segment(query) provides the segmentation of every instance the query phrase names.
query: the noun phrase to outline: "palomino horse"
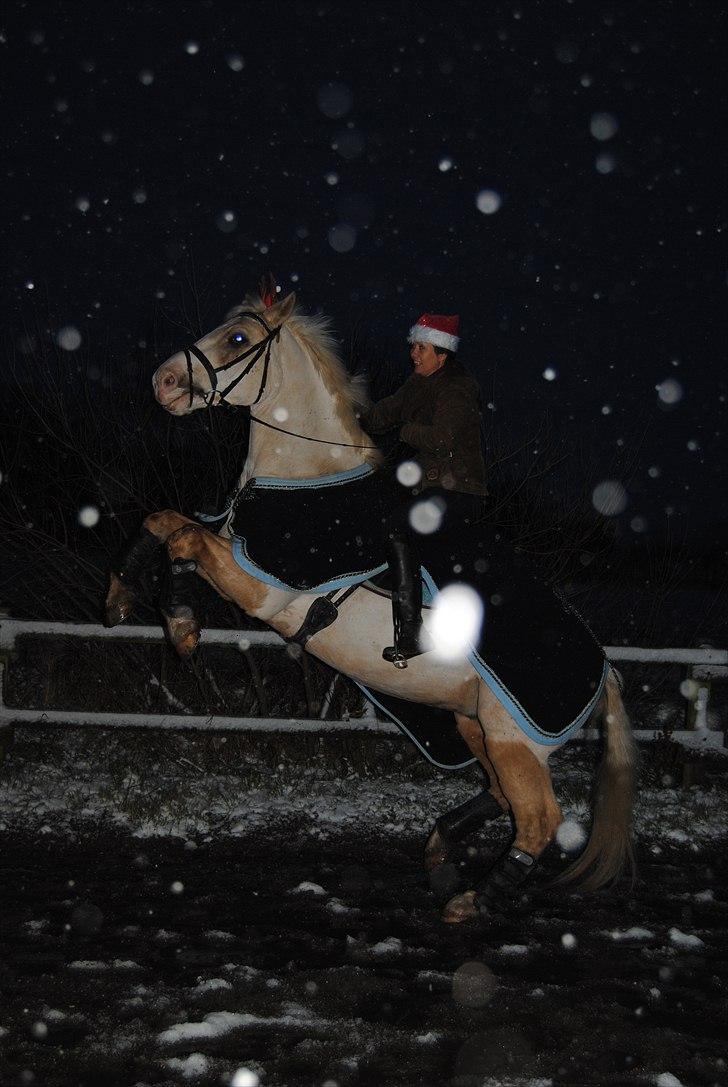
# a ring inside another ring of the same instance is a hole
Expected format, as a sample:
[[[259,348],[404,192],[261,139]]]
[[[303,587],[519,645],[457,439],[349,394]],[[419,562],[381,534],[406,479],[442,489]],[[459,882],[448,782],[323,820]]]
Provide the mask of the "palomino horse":
[[[249,449],[238,487],[252,480],[313,480],[377,464],[380,456],[357,419],[365,400],[358,385],[346,372],[323,320],[298,313],[293,293],[280,301],[270,292],[260,299],[249,297],[219,327],[163,363],[152,377],[156,398],[167,411],[178,416],[223,402],[251,408]],[[452,662],[426,652],[400,670],[382,660],[382,648],[392,641],[390,600],[360,584],[342,602],[335,622],[313,634],[306,643],[306,651],[365,686],[403,699],[451,711],[460,735],[489,776],[489,792],[437,823],[428,840],[424,862],[430,873],[446,867],[451,831],[462,833],[493,816],[508,813],[516,832],[509,852],[496,861],[478,886],[453,895],[443,908],[442,919],[454,923],[508,908],[563,820],[552,786],[547,759],[561,744],[541,744],[525,733],[466,658]],[[320,593],[300,592],[241,567],[225,527],[220,536],[175,511],[167,510],[147,517],[118,574],[112,574],[106,616],[112,625],[129,617],[140,569],[158,547],[166,546],[174,573],[172,594],[162,606],[170,639],[182,656],[194,651],[200,635],[197,620],[175,591],[194,570],[223,596],[288,639],[298,633]],[[605,750],[596,787],[591,835],[583,853],[562,876],[592,890],[614,880],[632,859],[631,832],[635,761],[633,738],[614,672],[610,667],[595,712],[605,725]]]

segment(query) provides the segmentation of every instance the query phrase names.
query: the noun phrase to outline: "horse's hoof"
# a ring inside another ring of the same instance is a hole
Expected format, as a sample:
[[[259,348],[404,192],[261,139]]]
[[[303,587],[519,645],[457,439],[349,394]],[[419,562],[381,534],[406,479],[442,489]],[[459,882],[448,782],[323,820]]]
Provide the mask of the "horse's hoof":
[[[479,915],[474,903],[476,895],[476,891],[467,891],[450,899],[445,906],[440,917],[444,922],[452,924],[461,923],[465,921],[476,919]]]
[[[180,657],[186,658],[192,655],[198,646],[200,638],[200,628],[195,620],[168,618],[167,623],[171,642]]]
[[[446,844],[436,826],[427,841],[425,848],[424,859],[424,864],[425,870],[428,874],[441,865],[445,863],[447,856]]]
[[[428,877],[430,890],[440,902],[447,902],[457,892],[459,885],[459,875],[456,866],[451,863],[443,863],[429,872]]]
[[[116,575],[112,574],[110,589],[106,600],[104,617],[106,626],[111,627],[118,625],[128,619],[132,612],[135,599],[134,593],[128,586],[124,585]]]

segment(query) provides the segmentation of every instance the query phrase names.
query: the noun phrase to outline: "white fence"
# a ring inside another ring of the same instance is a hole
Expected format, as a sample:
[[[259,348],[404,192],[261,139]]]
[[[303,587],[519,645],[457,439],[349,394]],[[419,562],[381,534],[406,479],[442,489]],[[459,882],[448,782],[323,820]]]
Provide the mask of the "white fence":
[[[371,703],[365,716],[343,720],[332,720],[321,718],[265,718],[212,715],[112,713],[91,711],[27,709],[5,706],[3,695],[4,662],[15,650],[17,638],[25,636],[103,641],[162,642],[165,637],[161,627],[121,626],[109,629],[95,624],[70,624],[58,622],[35,622],[1,618],[0,623],[0,728],[15,725],[36,725],[103,726],[187,730],[201,729],[230,731],[289,732],[367,731],[382,734],[399,734],[398,728],[391,722],[379,720]],[[693,728],[671,731],[672,738],[695,747],[724,747],[725,739],[723,731],[708,729],[708,704],[711,680],[728,678],[728,651],[719,649],[668,648],[664,649],[606,646],[605,651],[611,661],[642,662],[648,664],[680,664],[689,669],[693,683],[687,693],[692,702]],[[202,632],[202,644],[228,646],[232,648],[285,647],[285,641],[273,631],[231,630],[210,629]],[[654,730],[635,729],[637,739],[654,739]],[[591,740],[599,735],[597,730],[587,729],[578,735]]]

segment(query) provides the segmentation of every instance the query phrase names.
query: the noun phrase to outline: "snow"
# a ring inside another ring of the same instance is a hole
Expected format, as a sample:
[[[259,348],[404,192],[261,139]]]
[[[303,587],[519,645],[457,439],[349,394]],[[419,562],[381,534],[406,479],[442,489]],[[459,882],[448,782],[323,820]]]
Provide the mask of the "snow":
[[[246,1067],[242,1067],[237,1069],[230,1083],[230,1087],[259,1087],[260,1081],[258,1076],[253,1070]]]
[[[46,753],[45,730],[37,733],[38,752],[25,764],[11,758],[7,764],[14,772],[0,777],[0,827],[22,827],[25,833],[37,833],[46,825],[48,834],[71,836],[107,821],[139,838],[172,837],[200,842],[209,836],[242,837],[274,827],[292,826],[321,841],[345,831],[368,833],[375,824],[380,834],[420,833],[432,818],[475,793],[476,784],[463,782],[458,775],[439,774],[423,781],[400,776],[395,766],[388,777],[373,778],[352,773],[343,788],[335,767],[302,766],[296,773],[287,792],[276,775],[265,789],[251,787],[241,795],[240,780],[235,774],[210,773],[203,779],[179,771],[155,770],[154,787],[144,807],[122,803],[116,779],[97,759],[86,757],[78,730],[70,729],[52,737],[58,748],[51,759]],[[635,811],[636,835],[656,851],[671,833],[689,826],[691,842],[702,847],[726,835],[727,817],[716,810],[714,792],[701,786],[683,790],[660,787],[641,787]],[[567,748],[553,764],[555,776],[586,794],[589,784],[577,785],[566,765]],[[116,760],[129,761],[122,732],[109,735],[105,750]],[[323,887],[307,879],[290,893],[327,895]],[[569,818],[579,822],[589,819],[585,801],[580,807],[572,804]],[[157,799],[166,793],[176,796],[174,804]],[[556,781],[557,796],[563,787]]]
[[[503,944],[499,949],[500,953],[512,956],[523,956],[528,954],[529,949],[527,945],[519,944]]]
[[[671,927],[668,934],[671,942],[677,946],[686,949],[697,950],[705,947],[704,941],[694,934],[685,933],[675,927]]]
[[[307,1008],[292,1002],[282,1004],[280,1015],[262,1016],[245,1013],[222,1011],[211,1012],[201,1021],[174,1024],[158,1034],[157,1041],[161,1046],[173,1045],[194,1041],[218,1038],[243,1028],[264,1026],[299,1027],[304,1022],[311,1028],[318,1027],[327,1028],[332,1025],[330,1021],[313,1015]]]
[[[370,951],[374,956],[385,957],[402,954],[403,950],[403,945],[401,940],[396,937],[391,936],[371,946]]]
[[[193,1053],[185,1058],[167,1058],[164,1063],[172,1071],[180,1073],[186,1079],[192,1079],[206,1074],[209,1068],[209,1060],[201,1053]]]
[[[492,189],[482,189],[476,195],[476,207],[482,214],[487,215],[495,214],[500,208],[502,204],[502,198],[500,194]]]
[[[109,970],[119,970],[123,971],[132,970],[142,970],[143,968],[137,963],[131,960],[125,960],[115,959],[109,962],[94,960],[75,960],[68,964],[68,969],[80,971],[95,972],[99,972]]]
[[[355,914],[359,911],[354,908],[346,905],[336,898],[331,898],[326,904],[326,909],[330,912],[341,915],[344,914]]]
[[[160,1033],[157,1038],[158,1043],[162,1045],[172,1045],[182,1042],[221,1037],[243,1026],[251,1025],[257,1021],[257,1017],[241,1013],[235,1013],[223,1011],[218,1011],[209,1013],[201,1022],[190,1022],[173,1025]]]
[[[192,991],[193,995],[197,996],[220,990],[232,990],[232,984],[227,980],[219,978],[210,978],[199,982]]]
[[[325,895],[326,893],[323,887],[315,883],[308,881],[303,881],[289,891],[288,894],[309,893],[316,895]]]
[[[639,926],[634,926],[624,930],[612,930],[604,935],[609,935],[614,941],[625,941],[651,939],[656,936],[653,932]]]

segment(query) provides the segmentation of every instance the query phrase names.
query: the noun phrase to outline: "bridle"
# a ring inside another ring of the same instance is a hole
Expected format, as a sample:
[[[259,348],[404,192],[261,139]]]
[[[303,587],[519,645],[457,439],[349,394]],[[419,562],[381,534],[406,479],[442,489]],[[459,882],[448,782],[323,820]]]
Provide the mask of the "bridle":
[[[220,403],[226,403],[226,397],[253,368],[262,357],[264,359],[263,372],[257,396],[251,403],[256,405],[262,397],[267,383],[269,369],[271,345],[280,335],[282,325],[271,329],[263,318],[255,311],[242,311],[235,316],[239,318],[250,318],[255,320],[265,328],[266,335],[260,342],[253,345],[237,357],[219,367],[214,367],[203,351],[194,342],[183,349],[185,354],[189,384],[189,406],[192,407],[194,394],[192,364],[192,354],[203,366],[210,382],[210,390],[206,393],[200,393],[206,406],[210,407],[216,394]],[[222,391],[218,390],[218,374],[226,371],[250,357],[250,361],[243,369]]]
[[[261,315],[249,309],[236,314],[236,318],[250,318],[255,320],[265,328],[266,335],[260,342],[255,344],[235,358],[219,367],[214,367],[203,351],[194,342],[184,348],[189,384],[189,406],[192,407],[194,395],[192,363],[192,355],[203,365],[210,382],[210,390],[206,393],[200,392],[201,397],[208,409],[212,406],[214,396],[218,395],[218,403],[230,404],[224,399],[263,357],[263,372],[257,396],[246,408],[250,413],[250,421],[276,431],[316,443],[352,448],[369,449],[373,450],[379,448],[374,445],[363,445],[325,440],[307,436],[278,427],[254,416],[250,408],[261,400],[267,384],[272,343],[279,338],[282,326],[271,329]],[[222,391],[218,390],[218,374],[228,370],[249,357],[250,361],[244,368]]]

